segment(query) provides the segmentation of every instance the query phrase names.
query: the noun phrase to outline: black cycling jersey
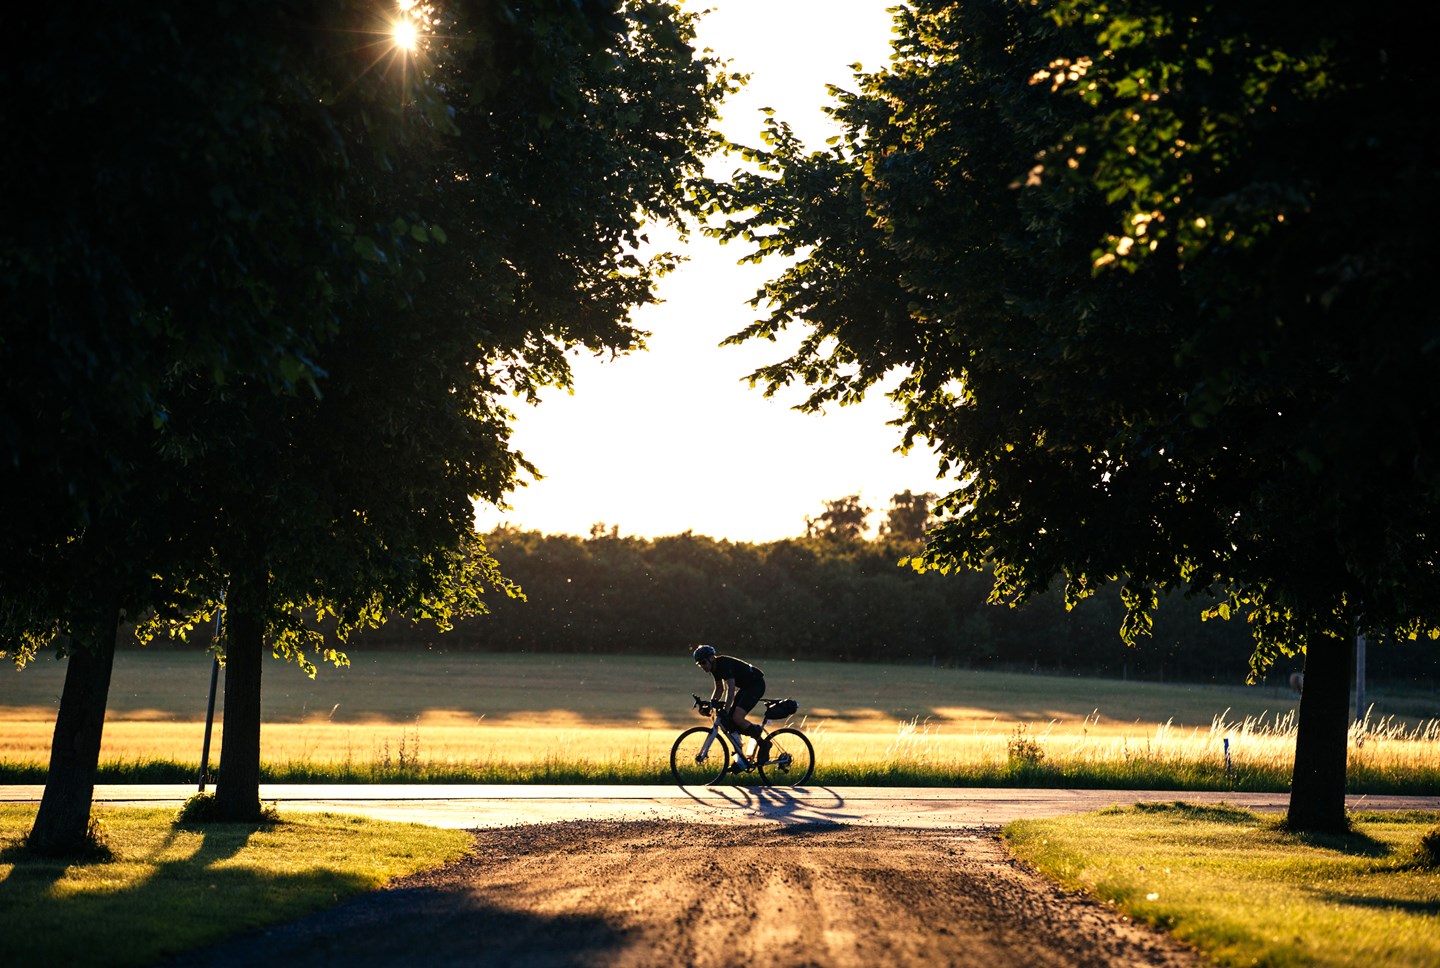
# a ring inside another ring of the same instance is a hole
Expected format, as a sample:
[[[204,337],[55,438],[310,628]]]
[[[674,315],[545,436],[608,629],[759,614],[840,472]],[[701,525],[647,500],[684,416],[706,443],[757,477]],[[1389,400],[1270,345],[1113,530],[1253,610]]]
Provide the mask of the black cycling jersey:
[[[714,659],[712,674],[718,686],[730,679],[735,679],[737,691],[763,683],[763,673],[760,669],[741,660],[727,655],[719,655]]]

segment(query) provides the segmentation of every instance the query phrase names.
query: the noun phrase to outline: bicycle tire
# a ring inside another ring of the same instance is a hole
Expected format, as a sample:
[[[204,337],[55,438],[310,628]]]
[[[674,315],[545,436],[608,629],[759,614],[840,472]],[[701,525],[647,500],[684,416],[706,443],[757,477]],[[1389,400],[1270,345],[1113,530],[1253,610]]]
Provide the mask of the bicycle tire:
[[[786,727],[767,734],[771,745],[769,759],[757,767],[765,782],[773,786],[799,786],[805,784],[812,776],[815,763],[813,746],[808,737],[797,729]]]
[[[672,746],[670,761],[672,776],[678,786],[712,785],[720,780],[728,770],[731,753],[722,736],[717,736],[703,762],[697,758],[711,730],[705,727],[692,727],[682,732]]]

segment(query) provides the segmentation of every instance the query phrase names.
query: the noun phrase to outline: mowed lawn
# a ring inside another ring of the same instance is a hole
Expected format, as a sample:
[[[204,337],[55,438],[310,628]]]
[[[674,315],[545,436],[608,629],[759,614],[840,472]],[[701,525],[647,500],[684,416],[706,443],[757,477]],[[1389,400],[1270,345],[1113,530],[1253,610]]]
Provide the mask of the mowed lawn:
[[[678,729],[699,723],[690,695],[708,695],[712,683],[683,653],[671,658],[616,656],[446,653],[352,653],[350,668],[321,667],[314,681],[278,659],[265,664],[262,755],[267,763],[395,762],[538,762],[553,758],[662,762]],[[1149,683],[910,666],[792,661],[748,656],[766,671],[769,697],[793,697],[801,704],[797,720],[815,739],[822,764],[1004,760],[1016,735],[1034,739],[1052,760],[1066,756],[1128,757],[1165,750],[1216,760],[1227,737],[1235,758],[1288,756],[1297,697],[1287,688],[1242,686],[1213,686]],[[122,651],[113,676],[102,761],[200,760],[211,661],[202,651]],[[0,762],[45,762],[65,666],[46,655],[23,670],[0,667]],[[1434,719],[1440,716],[1440,697],[1426,690],[1371,690],[1389,739],[1368,744],[1425,764],[1440,762]],[[223,726],[223,701],[218,704],[211,763],[216,763]],[[1406,740],[1418,731],[1429,739]]]

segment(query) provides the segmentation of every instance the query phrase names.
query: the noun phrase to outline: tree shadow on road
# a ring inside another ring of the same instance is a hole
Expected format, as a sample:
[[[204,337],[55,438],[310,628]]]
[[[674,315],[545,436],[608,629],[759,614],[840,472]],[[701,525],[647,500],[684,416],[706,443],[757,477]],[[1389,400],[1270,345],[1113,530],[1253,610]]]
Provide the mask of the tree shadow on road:
[[[604,917],[589,914],[539,915],[496,906],[471,891],[426,886],[377,892],[358,896],[337,907],[276,928],[235,937],[223,943],[186,954],[160,968],[234,968],[295,963],[299,952],[307,968],[362,968],[411,964],[485,966],[592,964],[626,945],[625,928]]]

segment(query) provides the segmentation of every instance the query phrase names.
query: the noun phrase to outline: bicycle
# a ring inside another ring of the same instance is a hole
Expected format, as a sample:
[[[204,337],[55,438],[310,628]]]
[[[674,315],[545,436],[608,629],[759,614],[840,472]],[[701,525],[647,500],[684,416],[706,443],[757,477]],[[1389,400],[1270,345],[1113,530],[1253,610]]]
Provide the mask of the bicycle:
[[[739,736],[723,714],[723,702],[704,699],[692,694],[695,708],[714,718],[711,727],[692,727],[683,731],[672,746],[670,762],[673,776],[679,786],[716,784],[728,773],[737,775],[756,771],[764,783],[777,786],[800,786],[810,779],[814,768],[814,749],[808,737],[794,727],[786,726],[764,734],[770,743],[770,755],[764,763],[757,762],[756,747],[752,738]],[[789,718],[798,707],[792,699],[764,701],[766,708],[762,724]]]

